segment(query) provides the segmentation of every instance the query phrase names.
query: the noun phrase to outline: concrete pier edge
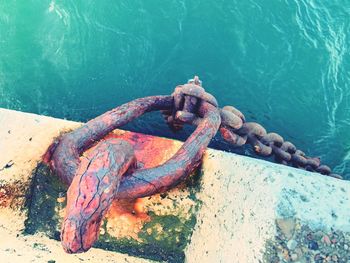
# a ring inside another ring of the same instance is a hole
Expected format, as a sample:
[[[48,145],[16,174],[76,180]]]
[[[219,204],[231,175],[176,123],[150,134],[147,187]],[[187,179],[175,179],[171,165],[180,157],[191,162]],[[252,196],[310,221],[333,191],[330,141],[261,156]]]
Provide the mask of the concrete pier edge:
[[[159,243],[169,242],[179,242],[169,236],[161,221],[153,222],[154,218],[162,216],[170,217],[179,222],[178,228],[171,229],[171,235],[185,239],[186,244],[179,253],[184,256],[166,259],[167,253],[161,259],[147,254],[129,253],[122,250],[108,251],[102,248],[94,248],[83,254],[69,255],[62,250],[60,243],[44,231],[36,231],[32,235],[24,232],[29,214],[26,204],[29,189],[32,185],[33,174],[47,148],[55,137],[61,133],[79,127],[80,123],[27,113],[4,109],[0,110],[0,262],[88,262],[155,262],[160,261],[183,262],[350,262],[350,182],[271,163],[264,161],[212,149],[208,149],[204,157],[197,189],[192,186],[175,189],[165,198],[156,196],[144,201],[143,206],[154,214],[148,219],[132,218],[140,229],[146,225],[153,234],[145,237],[145,233],[131,237],[136,246],[147,243],[147,247],[160,236],[166,238]],[[172,145],[166,154],[170,155],[180,146],[181,142],[150,136],[146,139]],[[118,237],[124,233],[116,232],[116,226],[110,223],[114,220],[112,215],[110,221],[106,222],[105,230]],[[58,198],[53,208],[58,219],[65,208],[60,208],[60,202]],[[188,236],[181,235],[189,229]],[[115,131],[118,136],[124,131]],[[122,222],[115,219],[116,224]],[[53,227],[59,229],[59,225]]]

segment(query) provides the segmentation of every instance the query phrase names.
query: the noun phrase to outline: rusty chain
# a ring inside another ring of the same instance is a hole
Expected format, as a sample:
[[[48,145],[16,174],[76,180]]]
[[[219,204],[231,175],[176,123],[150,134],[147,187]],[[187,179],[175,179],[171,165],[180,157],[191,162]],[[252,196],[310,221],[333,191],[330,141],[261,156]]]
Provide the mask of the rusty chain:
[[[64,250],[68,253],[79,253],[89,250],[98,237],[100,225],[113,200],[126,199],[134,199],[164,192],[172,188],[186,179],[201,162],[203,154],[211,140],[218,131],[221,121],[220,113],[217,107],[203,100],[196,109],[197,128],[195,130],[173,156],[164,163],[152,168],[142,168],[135,155],[132,147],[127,141],[120,139],[109,139],[104,137],[115,129],[148,112],[162,110],[168,111],[174,108],[174,96],[151,96],[134,100],[107,112],[84,124],[79,128],[61,136],[50,146],[44,158],[62,181],[68,185],[66,214],[61,228],[61,240]],[[180,111],[176,116],[181,115]]]
[[[249,143],[257,155],[264,157],[269,157],[273,156],[275,161],[278,163],[337,178],[342,179],[340,175],[332,173],[330,167],[321,163],[320,158],[307,156],[304,152],[296,148],[294,144],[285,140],[282,136],[276,133],[272,132],[267,133],[266,129],[256,122],[246,122],[244,114],[233,106],[227,106],[219,108],[221,118],[220,133],[222,138],[233,146],[238,148]],[[195,124],[199,122],[200,118],[196,112],[201,102],[205,101],[218,108],[218,104],[216,98],[205,91],[199,78],[195,75],[194,79],[189,80],[188,84],[177,86],[173,94],[174,102],[173,109],[162,111],[164,117],[170,128],[176,131],[181,130],[184,124]]]
[[[308,157],[290,142],[286,141],[276,133],[268,133],[260,124],[253,122],[247,122],[243,114],[237,109],[232,106],[219,107],[215,97],[205,91],[197,75],[186,84],[177,86],[171,96],[155,96],[140,98],[124,104],[91,120],[77,129],[61,136],[50,146],[44,158],[64,183],[68,185],[66,214],[62,225],[61,240],[64,250],[69,253],[76,253],[87,251],[98,238],[100,222],[114,199],[135,199],[167,191],[183,181],[200,164],[204,151],[219,129],[222,137],[232,145],[238,147],[249,143],[258,155],[266,157],[273,155],[278,163],[284,164],[338,178],[342,177],[331,173],[331,169],[325,165],[321,165],[319,158]],[[152,168],[137,168],[131,169],[137,162],[132,146],[126,141],[118,139],[105,139],[105,135],[149,111],[161,110],[169,126],[174,130],[181,130],[185,124],[197,125],[196,129],[173,156],[163,164]]]

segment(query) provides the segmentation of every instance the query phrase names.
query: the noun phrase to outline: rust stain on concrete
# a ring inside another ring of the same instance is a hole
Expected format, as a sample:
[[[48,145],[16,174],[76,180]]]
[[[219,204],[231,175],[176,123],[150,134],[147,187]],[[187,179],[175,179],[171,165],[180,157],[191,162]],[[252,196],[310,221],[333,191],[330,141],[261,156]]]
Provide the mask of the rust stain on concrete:
[[[14,209],[18,209],[22,207],[25,201],[25,194],[26,189],[28,186],[24,184],[25,183],[18,181],[14,181],[16,182],[5,184],[1,184],[0,182],[0,208],[10,207],[10,208]]]
[[[114,201],[105,218],[107,233],[116,238],[131,238],[139,242],[142,241],[138,238],[138,234],[142,229],[145,223],[151,221],[151,217],[148,215],[149,203],[149,197],[144,198],[139,198],[135,200],[116,200]],[[127,131],[117,130],[106,136],[105,139],[117,138],[125,140],[133,146],[137,160],[137,164],[139,168],[151,168],[162,164],[170,158],[181,147],[181,143],[166,138],[156,137]],[[84,155],[93,150],[95,146],[84,153]],[[101,227],[101,234],[104,235],[104,229]]]

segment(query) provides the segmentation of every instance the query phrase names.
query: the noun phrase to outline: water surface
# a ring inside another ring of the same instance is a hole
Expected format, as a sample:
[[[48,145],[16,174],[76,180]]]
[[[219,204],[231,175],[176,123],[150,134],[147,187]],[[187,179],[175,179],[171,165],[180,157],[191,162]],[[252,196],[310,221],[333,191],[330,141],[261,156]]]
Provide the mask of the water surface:
[[[195,74],[200,75],[206,89],[216,96],[221,106],[234,105],[244,112],[248,120],[260,122],[267,130],[279,133],[310,155],[319,156],[337,172],[350,177],[350,2],[337,0],[332,1],[300,0],[283,1],[193,0],[137,0],[101,1],[35,0],[7,1],[2,0],[0,4],[0,107],[8,108],[75,120],[85,121],[134,98],[158,94],[169,94],[177,84],[183,83]],[[185,139],[190,130],[175,135],[168,131],[158,114],[153,114],[126,126],[131,130],[171,137]],[[218,137],[211,146],[230,150]],[[241,153],[250,153],[246,149],[234,151]]]

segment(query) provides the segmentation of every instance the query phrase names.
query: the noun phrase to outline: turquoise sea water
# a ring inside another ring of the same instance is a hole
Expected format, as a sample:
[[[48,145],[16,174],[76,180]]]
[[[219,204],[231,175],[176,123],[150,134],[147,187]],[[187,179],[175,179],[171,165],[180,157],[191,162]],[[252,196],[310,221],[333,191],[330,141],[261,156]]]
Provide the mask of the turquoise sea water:
[[[8,108],[75,120],[85,121],[134,98],[159,94],[169,94],[177,84],[184,83],[195,74],[200,75],[206,89],[216,96],[221,106],[234,105],[246,114],[247,120],[260,122],[267,130],[279,133],[310,155],[319,156],[337,172],[350,178],[350,2],[346,0],[321,1],[311,0],[260,1],[243,0],[121,0],[117,1],[65,0],[20,0],[14,1],[0,0],[0,107]],[[151,114],[127,126],[128,129],[176,138],[185,139],[190,130],[175,135],[168,131],[159,114]],[[217,137],[211,146],[232,150]],[[241,153],[251,153],[246,149],[233,151]]]

